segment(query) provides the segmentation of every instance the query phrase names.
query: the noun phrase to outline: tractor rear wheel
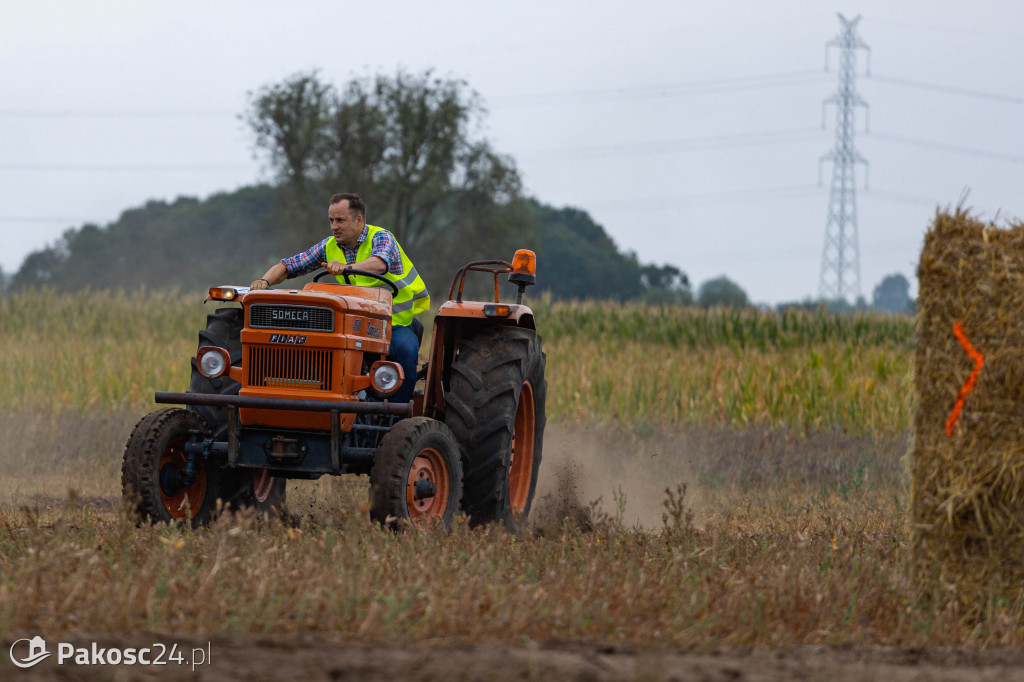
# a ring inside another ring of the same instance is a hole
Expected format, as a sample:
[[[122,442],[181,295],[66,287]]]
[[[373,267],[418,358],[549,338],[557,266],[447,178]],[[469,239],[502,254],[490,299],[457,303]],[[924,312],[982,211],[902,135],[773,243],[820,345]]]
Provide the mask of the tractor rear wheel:
[[[224,470],[218,495],[234,509],[250,507],[267,516],[282,514],[286,497],[287,479],[272,477],[266,469]],[[207,328],[199,333],[197,349],[206,346],[217,346],[226,349],[233,365],[241,364],[242,350],[240,334],[244,324],[244,310],[240,308],[220,308],[207,316]],[[239,395],[240,384],[226,375],[212,379],[200,373],[194,356],[191,361],[192,369],[188,393]],[[214,440],[227,441],[227,408],[206,406],[188,406],[186,409],[201,416],[213,433]]]
[[[483,327],[463,339],[453,363],[450,388],[446,393],[446,421],[462,446],[465,477],[463,507],[474,525],[498,521],[515,531],[528,517],[536,490],[537,476],[541,462],[545,413],[546,383],[544,375],[546,361],[540,337],[532,330],[515,327]]]
[[[430,525],[440,523],[448,527],[459,508],[462,495],[462,467],[458,443],[448,427],[442,422],[425,417],[411,417],[397,422],[383,438],[376,453],[370,476],[369,506],[371,520],[393,529],[400,529],[402,521],[407,519],[414,524]]]
[[[282,516],[285,508],[287,479],[273,476],[269,470],[260,468],[243,468],[231,469],[225,468],[222,472],[220,495],[223,501],[233,509],[250,508],[267,518]]]
[[[195,527],[209,522],[215,511],[220,475],[216,467],[212,467],[203,457],[197,457],[195,474],[191,482],[185,485],[180,478],[186,467],[187,458],[183,450],[195,431],[201,438],[208,437],[209,429],[198,415],[180,408],[163,408],[145,416],[136,425],[126,445],[122,466],[122,491],[125,498],[134,499],[136,512],[141,519],[156,522],[189,522]]]

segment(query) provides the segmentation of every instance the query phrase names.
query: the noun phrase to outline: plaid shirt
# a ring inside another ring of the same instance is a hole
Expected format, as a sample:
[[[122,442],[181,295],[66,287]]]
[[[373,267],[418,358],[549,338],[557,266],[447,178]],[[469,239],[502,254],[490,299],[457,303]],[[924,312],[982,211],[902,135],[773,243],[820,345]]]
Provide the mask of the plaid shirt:
[[[292,257],[280,260],[287,270],[288,278],[298,277],[314,271],[320,268],[322,263],[327,263],[326,250],[327,242],[334,237],[328,237],[303,252]],[[404,272],[399,246],[393,234],[385,229],[381,229],[373,236],[371,256],[377,256],[383,260],[387,268],[387,273],[392,275],[401,276]],[[358,238],[356,247],[352,249],[339,244],[345,256],[347,266],[356,263],[358,248],[368,238],[368,229],[365,225],[363,230]]]

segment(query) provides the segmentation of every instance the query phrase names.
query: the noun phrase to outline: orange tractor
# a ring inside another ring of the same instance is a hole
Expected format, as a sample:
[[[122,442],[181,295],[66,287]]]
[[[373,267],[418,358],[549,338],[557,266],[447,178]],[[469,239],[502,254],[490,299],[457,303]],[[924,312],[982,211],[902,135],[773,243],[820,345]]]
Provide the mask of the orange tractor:
[[[122,468],[122,490],[144,520],[207,523],[217,511],[217,499],[235,508],[251,506],[268,513],[282,510],[288,479],[316,479],[323,475],[368,474],[370,482],[369,503],[370,519],[394,527],[402,521],[450,523],[455,512],[464,509],[473,524],[499,521],[515,528],[529,513],[536,487],[545,422],[545,359],[532,310],[521,302],[526,287],[536,282],[534,252],[520,250],[512,261],[475,261],[459,269],[434,321],[428,356],[411,403],[388,402],[404,381],[402,365],[387,360],[395,286],[370,272],[348,270],[351,274],[377,278],[390,289],[323,281],[326,270],[301,289],[254,290],[228,286],[211,288],[207,299],[241,304],[216,310],[201,333],[188,393],[157,392],[155,402],[188,406],[158,409],[139,420],[126,445]],[[463,301],[467,274],[472,271],[494,275],[494,301]],[[499,276],[504,274],[519,288],[515,304],[499,302]]]

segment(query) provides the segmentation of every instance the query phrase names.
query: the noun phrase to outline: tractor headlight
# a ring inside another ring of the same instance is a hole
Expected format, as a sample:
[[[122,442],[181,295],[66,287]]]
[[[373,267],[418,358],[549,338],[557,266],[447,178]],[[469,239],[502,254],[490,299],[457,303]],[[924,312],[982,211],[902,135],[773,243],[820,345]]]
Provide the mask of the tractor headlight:
[[[249,290],[242,287],[226,286],[210,287],[206,301],[214,300],[221,301],[235,301],[239,300],[244,292]]]
[[[200,372],[204,375],[210,378],[218,377],[224,374],[228,369],[230,360],[226,350],[222,348],[214,346],[207,346],[199,349],[197,353],[197,362]]]
[[[388,361],[377,361],[371,368],[370,376],[373,387],[377,392],[386,395],[393,393],[400,387],[404,379],[404,373],[402,368],[399,364]]]

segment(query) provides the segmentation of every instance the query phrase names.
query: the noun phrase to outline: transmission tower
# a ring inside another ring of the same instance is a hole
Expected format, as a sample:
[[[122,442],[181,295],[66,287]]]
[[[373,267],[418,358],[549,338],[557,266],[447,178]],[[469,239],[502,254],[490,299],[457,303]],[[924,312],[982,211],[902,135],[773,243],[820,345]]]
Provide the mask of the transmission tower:
[[[855,164],[861,163],[867,166],[867,161],[854,149],[854,112],[856,106],[868,106],[856,91],[854,81],[856,69],[856,49],[868,50],[868,63],[870,58],[870,49],[857,34],[858,16],[850,20],[839,14],[841,29],[838,35],[826,44],[826,71],[830,46],[839,48],[840,58],[837,90],[823,102],[822,126],[825,127],[825,112],[829,104],[837,104],[835,146],[831,151],[822,156],[819,162],[819,185],[821,184],[822,164],[827,161],[833,162],[833,169],[819,284],[819,297],[830,300],[858,298],[861,292],[856,199]],[[865,169],[865,188],[868,181]]]

